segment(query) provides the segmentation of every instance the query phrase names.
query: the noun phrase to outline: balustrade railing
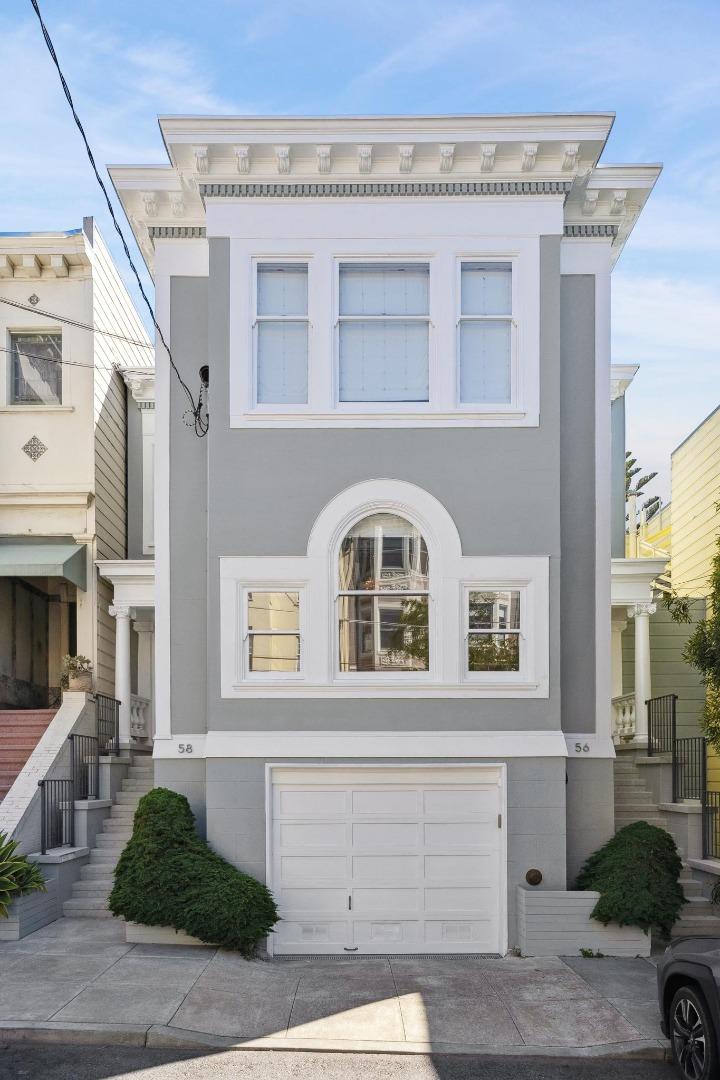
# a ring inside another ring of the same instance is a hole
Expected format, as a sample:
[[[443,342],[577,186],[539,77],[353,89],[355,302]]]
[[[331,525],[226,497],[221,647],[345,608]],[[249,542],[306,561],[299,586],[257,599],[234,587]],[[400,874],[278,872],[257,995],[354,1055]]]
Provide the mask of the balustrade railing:
[[[677,695],[669,694],[648,699],[646,703],[648,718],[648,756],[667,753],[672,754],[676,736],[676,709]]]
[[[624,694],[611,699],[613,740],[617,743],[630,741],[634,736],[636,728],[635,717],[635,699],[634,694]]]
[[[141,739],[148,739],[150,736],[150,713],[151,703],[149,699],[140,696],[136,694],[132,694],[130,708],[130,724],[131,734],[134,738]]]

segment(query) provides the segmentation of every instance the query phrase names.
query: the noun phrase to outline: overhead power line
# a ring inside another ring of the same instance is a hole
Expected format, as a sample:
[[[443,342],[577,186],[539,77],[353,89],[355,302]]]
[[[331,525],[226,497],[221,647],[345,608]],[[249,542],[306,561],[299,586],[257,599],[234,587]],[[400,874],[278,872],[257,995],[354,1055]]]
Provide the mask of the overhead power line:
[[[98,169],[82,123],[75,108],[70,90],[62,70],[51,38],[43,19],[37,0],[30,0],[38,19],[45,42],[59,77],[63,91],[84,144],[88,158],[96,179],[101,189],[114,227],[119,237],[129,264],[137,283],[141,295],[148,309],[153,325],[166,352],[172,369],[188,399],[195,432],[198,437],[204,437],[208,432],[209,420],[203,398],[204,390],[207,384],[206,378],[201,377],[201,388],[196,402],[190,389],[177,368],[161,328],[156,320],[153,307],[146,293],[140,276],[117,218],[105,184]]]
[[[23,352],[20,355],[24,358],[59,364],[62,366],[73,366],[90,370],[94,370],[94,365],[84,364],[79,362],[75,362]],[[16,350],[0,346],[0,351],[10,354],[15,354]],[[143,371],[142,367],[136,370]]]
[[[150,343],[128,337],[122,334],[102,329],[96,326],[53,313],[0,296],[0,302],[24,310],[40,315],[47,318],[85,330],[113,338],[135,346],[153,350],[154,346]]]

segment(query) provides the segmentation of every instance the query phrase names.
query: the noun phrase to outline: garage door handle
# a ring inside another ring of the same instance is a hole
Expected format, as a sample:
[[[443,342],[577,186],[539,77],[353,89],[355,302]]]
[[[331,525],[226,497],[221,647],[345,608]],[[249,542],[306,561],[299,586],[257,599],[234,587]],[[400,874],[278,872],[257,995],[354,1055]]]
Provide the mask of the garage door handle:
[[[353,952],[358,951],[359,947],[353,947],[355,948],[344,947],[344,951]]]
[[[352,910],[352,896],[348,896],[348,910]]]

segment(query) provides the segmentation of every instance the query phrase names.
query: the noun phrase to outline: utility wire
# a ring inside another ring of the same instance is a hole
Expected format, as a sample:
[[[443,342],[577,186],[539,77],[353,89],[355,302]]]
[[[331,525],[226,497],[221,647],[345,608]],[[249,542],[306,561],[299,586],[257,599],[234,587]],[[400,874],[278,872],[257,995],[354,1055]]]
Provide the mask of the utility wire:
[[[90,370],[94,370],[94,365],[92,365],[64,360],[51,357],[45,357],[34,354],[23,352],[18,355],[24,358],[59,364],[62,366],[73,366],[83,368]],[[17,353],[16,349],[12,349],[0,346],[0,351],[13,355]],[[145,369],[139,368],[135,370],[141,371]]]
[[[129,337],[122,334],[101,329],[96,326],[53,313],[0,296],[0,302],[22,310],[28,311],[59,322],[126,342],[131,345],[148,349],[154,349],[153,344]]]
[[[167,354],[171,366],[189,401],[196,435],[203,438],[206,434],[209,426],[209,419],[203,407],[203,389],[201,388],[197,403],[189,387],[182,377],[175,363],[161,328],[156,320],[153,307],[145,291],[143,284],[116,216],[107,189],[98,169],[82,123],[75,108],[71,93],[61,68],[51,37],[42,17],[37,0],[30,0],[38,19],[47,48],[58,73],[63,91],[84,144],[88,158],[97,181],[102,191],[113,225],[119,237],[129,264],[137,283],[141,295],[149,311],[153,325]]]

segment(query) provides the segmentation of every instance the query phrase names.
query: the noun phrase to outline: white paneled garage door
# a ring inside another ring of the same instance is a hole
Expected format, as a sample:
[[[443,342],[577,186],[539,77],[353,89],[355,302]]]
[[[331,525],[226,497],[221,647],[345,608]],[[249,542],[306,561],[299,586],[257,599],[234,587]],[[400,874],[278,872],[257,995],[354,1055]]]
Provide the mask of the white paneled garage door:
[[[272,886],[282,918],[273,936],[275,953],[424,953],[503,952],[505,943],[504,891],[505,867],[502,814],[503,772],[500,766],[310,767],[275,766],[270,770],[272,824],[270,857]]]

